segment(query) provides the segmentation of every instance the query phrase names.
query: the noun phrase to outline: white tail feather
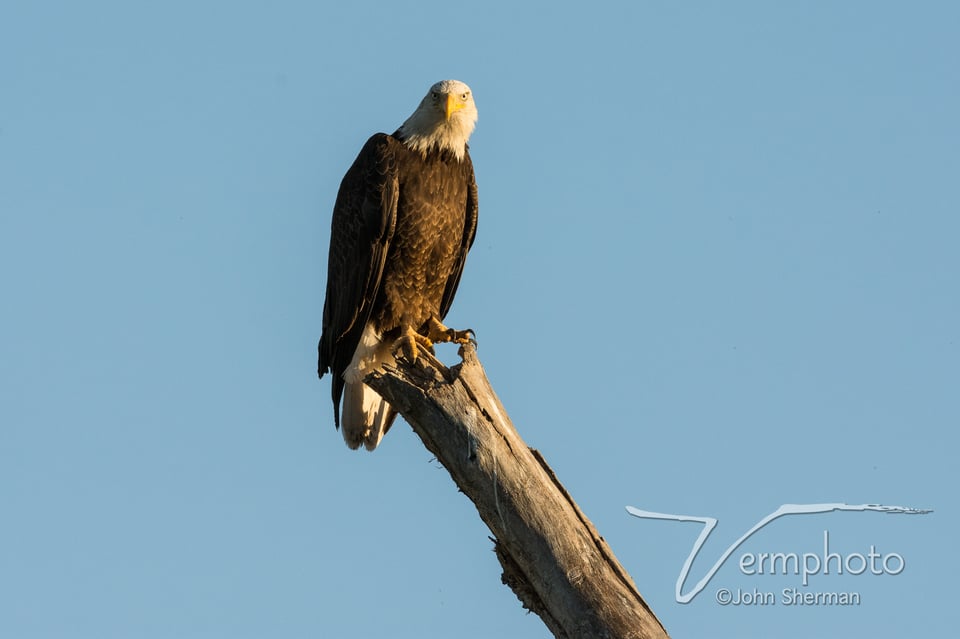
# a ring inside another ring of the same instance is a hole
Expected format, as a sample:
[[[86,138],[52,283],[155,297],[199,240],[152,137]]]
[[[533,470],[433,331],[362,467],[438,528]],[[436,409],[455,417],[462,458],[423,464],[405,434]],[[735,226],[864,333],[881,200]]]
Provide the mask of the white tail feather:
[[[349,366],[344,372],[343,376],[345,383],[340,423],[344,440],[350,448],[357,449],[362,442],[366,448],[371,451],[376,448],[389,424],[391,410],[386,401],[377,393],[362,382],[363,378],[375,369],[381,368],[385,364],[395,364],[390,345],[382,341],[372,324],[367,324],[361,337],[360,343]]]
[[[386,429],[389,412],[389,405],[380,395],[363,383],[346,383],[344,391],[341,420],[341,427],[344,440],[350,448],[355,449],[359,447],[362,442],[369,451],[375,449],[381,440]]]

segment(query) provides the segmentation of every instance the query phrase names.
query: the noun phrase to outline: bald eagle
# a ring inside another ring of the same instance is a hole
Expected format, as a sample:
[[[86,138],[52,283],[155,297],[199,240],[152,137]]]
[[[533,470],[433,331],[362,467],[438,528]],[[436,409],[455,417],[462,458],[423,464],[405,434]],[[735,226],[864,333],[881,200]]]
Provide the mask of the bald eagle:
[[[471,89],[461,81],[447,80],[434,84],[410,117],[391,135],[377,133],[368,140],[342,180],[333,210],[322,332],[318,348],[320,377],[331,371],[335,423],[349,447],[374,450],[396,417],[396,410],[362,381],[373,370],[393,362],[398,351],[415,360],[419,349],[440,341],[467,342],[473,332],[450,330],[441,323],[452,304],[477,227],[478,210],[477,187],[467,144],[478,117]]]

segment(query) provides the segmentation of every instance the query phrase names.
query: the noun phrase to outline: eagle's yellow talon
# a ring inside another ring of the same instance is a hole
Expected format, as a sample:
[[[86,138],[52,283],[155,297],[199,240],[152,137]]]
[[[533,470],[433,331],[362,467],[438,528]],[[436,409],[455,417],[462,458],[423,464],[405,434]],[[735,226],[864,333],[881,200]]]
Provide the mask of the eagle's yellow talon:
[[[407,329],[396,341],[392,347],[392,351],[395,357],[400,352],[411,362],[416,362],[419,356],[419,350],[418,345],[423,347],[428,350],[432,350],[433,342],[428,338],[415,332],[411,329]]]
[[[469,343],[476,345],[475,333],[472,329],[462,330],[457,330],[446,327],[434,316],[427,321],[426,331],[428,338],[433,342],[450,342],[463,345]]]

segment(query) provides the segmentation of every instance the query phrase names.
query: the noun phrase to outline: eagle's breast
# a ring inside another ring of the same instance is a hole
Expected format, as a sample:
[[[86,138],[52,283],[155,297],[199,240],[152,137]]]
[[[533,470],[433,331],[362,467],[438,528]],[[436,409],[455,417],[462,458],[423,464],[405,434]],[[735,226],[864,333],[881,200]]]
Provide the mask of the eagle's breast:
[[[403,324],[419,327],[433,315],[440,316],[440,306],[444,290],[461,248],[466,220],[468,180],[463,164],[447,153],[431,152],[424,157],[404,147],[398,160],[399,194],[395,232],[387,256],[381,283],[380,299],[374,306],[374,313],[380,332],[385,333]]]

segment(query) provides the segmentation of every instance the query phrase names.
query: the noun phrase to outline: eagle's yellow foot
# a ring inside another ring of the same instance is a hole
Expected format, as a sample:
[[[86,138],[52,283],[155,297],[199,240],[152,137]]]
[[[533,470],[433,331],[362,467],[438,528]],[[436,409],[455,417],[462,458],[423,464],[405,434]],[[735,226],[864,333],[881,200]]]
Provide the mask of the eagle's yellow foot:
[[[427,337],[433,342],[451,342],[463,345],[470,343],[476,346],[476,337],[473,329],[468,329],[460,331],[448,328],[444,325],[433,315],[428,321],[426,326],[427,330]]]
[[[429,338],[418,333],[411,328],[406,328],[398,339],[393,344],[392,351],[394,355],[402,352],[406,359],[412,362],[416,362],[419,354],[419,348],[422,347],[431,353],[433,344]]]

